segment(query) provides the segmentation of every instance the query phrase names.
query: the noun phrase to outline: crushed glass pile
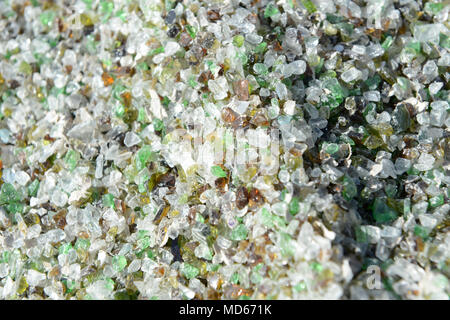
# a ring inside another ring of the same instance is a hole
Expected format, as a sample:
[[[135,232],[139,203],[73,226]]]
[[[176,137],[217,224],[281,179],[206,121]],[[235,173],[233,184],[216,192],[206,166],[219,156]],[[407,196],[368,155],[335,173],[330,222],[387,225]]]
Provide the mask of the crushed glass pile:
[[[448,2],[403,0],[206,0],[113,0],[3,0],[0,9],[0,299],[448,299],[450,269],[450,122],[449,93],[450,39]],[[225,157],[217,150],[227,149]]]

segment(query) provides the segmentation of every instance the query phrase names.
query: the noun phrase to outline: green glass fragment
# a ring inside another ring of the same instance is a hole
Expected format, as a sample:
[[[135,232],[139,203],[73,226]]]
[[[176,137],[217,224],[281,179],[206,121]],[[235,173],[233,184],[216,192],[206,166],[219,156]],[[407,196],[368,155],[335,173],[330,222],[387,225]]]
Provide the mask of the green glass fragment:
[[[333,24],[336,24],[344,21],[344,17],[337,15],[332,14],[330,13],[326,13],[326,20]]]
[[[234,272],[231,277],[230,279],[230,283],[237,284],[239,283],[239,274],[236,272]]]
[[[387,183],[385,187],[385,191],[386,195],[390,198],[394,198],[397,193],[397,189],[398,189],[396,184],[394,183]]]
[[[412,166],[408,169],[407,174],[410,175],[414,176],[419,174],[421,172],[417,169],[413,167],[415,166]]]
[[[325,149],[326,152],[331,155],[332,154],[333,154],[339,151],[339,145],[335,143],[331,143],[327,145]]]
[[[339,82],[336,78],[330,78],[323,81],[323,86],[327,89],[331,91],[331,94],[327,97],[331,108],[335,108],[337,107],[344,101],[345,95],[344,91],[341,86]]]
[[[260,77],[256,77],[256,80],[259,86],[265,88],[269,87],[268,86],[268,82],[262,78]]]
[[[56,16],[55,12],[49,10],[41,13],[41,14],[39,17],[40,21],[44,26],[49,27],[51,26]]]
[[[383,49],[387,50],[392,44],[394,40],[391,36],[387,36],[381,45],[383,48]]]
[[[200,272],[199,273],[199,269],[190,264],[186,263],[184,263],[182,270],[182,274],[189,280],[194,278],[198,276]]]
[[[23,213],[24,208],[24,204],[23,204],[19,202],[10,202],[12,203],[7,204],[6,208],[8,212],[12,214],[19,213]],[[15,221],[14,217],[13,220],[14,221]]]
[[[357,194],[357,188],[355,183],[352,178],[348,177],[350,176],[345,175],[343,179],[343,183],[342,194],[343,198],[348,201],[352,200]]]
[[[292,215],[296,215],[299,211],[299,201],[298,197],[293,197],[290,203],[289,204],[289,213]]]
[[[305,282],[303,281],[300,282],[293,287],[295,291],[300,292],[305,291],[307,287]]]
[[[315,270],[314,271],[319,273],[319,272],[323,271],[323,267],[320,263],[316,262],[312,262],[310,265],[311,269]]]
[[[0,205],[3,204],[17,202],[21,201],[21,197],[19,193],[17,192],[12,184],[8,183],[3,183],[0,190]]]
[[[372,212],[374,218],[377,223],[384,223],[392,221],[397,218],[397,212],[386,204],[386,200],[382,198],[376,198],[373,204]]]
[[[109,19],[114,9],[114,3],[109,1],[101,1],[100,4],[100,10],[103,15],[103,21],[105,21]]]
[[[264,18],[269,18],[279,13],[277,6],[272,3],[271,3],[267,5],[265,10],[264,13]]]
[[[380,147],[384,144],[384,141],[379,137],[375,135],[369,135],[363,142],[364,146],[365,146],[369,149],[376,149]]]
[[[27,75],[31,75],[32,73],[32,67],[26,62],[24,61],[23,60],[19,66],[19,72],[24,74]]]
[[[59,254],[67,254],[70,250],[71,248],[72,250],[72,246],[71,243],[65,243],[60,246],[58,252],[59,250]]]
[[[165,47],[161,46],[157,48],[152,50],[149,54],[150,55],[156,55],[164,52],[164,48]]]
[[[292,85],[292,80],[289,78],[284,78],[282,81],[282,83],[284,83],[288,89],[291,89]]]
[[[76,168],[78,160],[80,159],[80,154],[76,151],[72,149],[71,149],[69,150],[68,150],[65,156],[64,160],[66,164],[69,171],[73,171]]]
[[[146,62],[141,62],[137,64],[137,66],[138,70],[142,70],[144,71],[149,70],[149,67]]]
[[[369,241],[368,236],[363,227],[364,226],[358,226],[355,228],[355,232],[356,240],[358,243],[368,243]]]
[[[420,53],[421,49],[421,45],[420,42],[416,41],[412,41],[406,44],[406,48],[410,48],[414,50],[415,53]]]
[[[257,45],[255,49],[255,53],[261,54],[265,52],[267,48],[267,46],[268,46],[266,42],[261,42],[261,43]]]
[[[198,84],[199,83],[195,80],[195,76],[191,76],[188,80],[188,83],[191,88],[195,88]]]
[[[364,82],[367,86],[369,90],[375,90],[377,89],[379,84],[380,84],[382,79],[381,78],[378,74],[377,74],[372,77],[370,77]]]
[[[105,207],[109,207],[115,209],[114,195],[113,197],[113,195],[108,193],[108,194],[103,195],[102,200],[103,198],[103,204]]]
[[[426,240],[428,237],[430,231],[426,228],[419,225],[416,225],[414,228],[414,233],[415,235],[420,237],[424,240]]]
[[[407,215],[411,213],[411,200],[408,198],[403,200],[403,207],[402,205],[403,214]]]
[[[268,69],[266,65],[262,63],[256,63],[253,65],[253,69],[256,74],[262,75],[266,75],[268,73]]]
[[[248,58],[246,54],[241,52],[237,52],[236,55],[236,56],[241,62],[244,67],[248,62]],[[211,72],[213,72],[212,69]]]
[[[86,37],[86,47],[87,51],[91,54],[95,54],[96,53],[98,41],[95,41],[95,38],[90,35]],[[106,60],[102,62],[107,66],[110,67],[112,64],[110,60]]]
[[[279,228],[280,229],[282,229],[286,227],[286,221],[285,219],[281,217],[276,215],[272,215],[272,220],[275,226]]]
[[[22,276],[19,281],[18,283],[17,290],[17,294],[21,295],[22,294],[25,292],[29,285],[28,284],[25,276]]]
[[[152,250],[148,249],[146,250],[147,256],[147,257],[153,260],[157,259],[156,258],[156,255]]]
[[[58,40],[56,39],[50,39],[49,42],[50,46],[53,48],[57,46],[58,42]]]
[[[120,272],[126,267],[127,263],[127,262],[126,258],[122,255],[117,255],[119,256],[114,256],[112,260],[112,266],[115,271]]]
[[[51,95],[57,97],[59,95],[64,93],[64,89],[66,88],[58,88],[54,86],[55,87],[52,87],[49,93],[49,95]]]
[[[439,195],[431,198],[429,200],[430,207],[435,208],[444,204],[444,195],[442,194]]]
[[[88,239],[78,238],[74,246],[75,250],[87,250],[90,246],[90,240]]]
[[[74,280],[68,280],[64,279],[62,282],[66,288],[68,294],[69,293],[70,293],[75,289],[76,285],[76,281]]]
[[[309,13],[313,13],[317,10],[315,5],[314,4],[311,0],[301,0],[301,2],[305,8],[306,8]]]
[[[144,108],[142,107],[140,108],[139,108],[138,112],[138,116],[137,121],[139,121],[141,123],[146,123],[147,121],[147,116]]]
[[[440,32],[439,39],[439,45],[444,48],[449,49],[450,49],[450,37],[448,35],[441,33]]]
[[[160,131],[164,129],[164,122],[162,120],[155,118],[153,121],[153,126],[155,131]]]
[[[321,81],[323,81],[329,79],[336,78],[337,74],[336,73],[334,70],[328,70],[320,74],[320,77],[319,77]]]
[[[28,186],[27,188],[29,196],[31,197],[35,197],[36,196],[39,189],[40,183],[41,182],[37,179],[34,179]]]
[[[90,9],[92,5],[92,1],[94,0],[83,0],[83,1],[89,9]]]
[[[220,178],[225,177],[227,177],[227,173],[219,166],[212,166],[211,169],[211,173],[215,176]]]
[[[281,249],[281,252],[283,256],[291,256],[295,253],[294,252],[292,245],[292,240],[291,236],[288,233],[282,232],[281,231],[279,245]]]
[[[115,300],[137,300],[138,298],[139,293],[138,291],[134,292],[132,290],[128,289],[126,290],[124,290],[115,292],[114,297]]]
[[[354,25],[350,23],[342,22],[338,23],[337,22],[336,26],[341,32],[342,36],[347,36],[347,37],[352,35],[354,29]]]
[[[186,25],[186,30],[189,35],[193,40],[196,36],[197,31],[196,30],[194,26]]]
[[[444,8],[444,4],[442,3],[437,3],[427,2],[424,7],[424,11],[430,14],[436,15]]]
[[[205,218],[199,213],[197,213],[196,216],[196,221],[201,223],[205,223]]]
[[[112,65],[112,61],[109,59],[104,59],[106,60],[102,60],[102,63],[108,67],[111,67]]]
[[[234,228],[231,233],[230,237],[232,240],[239,241],[247,239],[248,233],[248,231],[244,224],[240,224]]]
[[[170,103],[171,102],[167,96],[164,96],[162,102],[161,102],[164,107],[165,105],[166,109],[169,105]]]
[[[113,98],[121,102],[122,102],[123,99],[122,99],[121,95],[127,88],[124,86],[118,81],[115,81],[112,88],[112,94]]]
[[[251,274],[250,279],[252,283],[256,284],[260,283],[263,279],[263,276],[257,272],[253,271]]]
[[[123,117],[125,114],[125,107],[122,105],[118,105],[115,110],[115,115],[119,118],[123,118]]]
[[[253,269],[253,272],[259,272],[264,266],[264,264],[262,263],[257,264]]]
[[[269,228],[271,228],[274,226],[273,221],[273,216],[266,208],[262,208],[262,209],[260,212],[260,218],[263,225]]]
[[[233,37],[233,44],[237,47],[241,47],[244,43],[244,37],[241,35],[237,35]]]
[[[341,143],[347,143],[351,146],[354,146],[355,144],[355,143],[351,138],[346,135],[341,135],[339,141]]]
[[[114,280],[110,278],[106,278],[105,280],[106,284],[105,282],[105,288],[110,291],[113,291],[114,289],[115,284]]]
[[[219,270],[220,266],[219,264],[208,264],[207,269],[208,271],[215,272]]]
[[[115,15],[117,17],[119,17],[124,23],[126,20],[127,14],[122,10],[118,10]]]
[[[214,73],[217,67],[215,63],[213,61],[209,60],[208,61],[207,59],[206,64],[209,70],[213,73]],[[238,56],[238,53],[237,54]]]
[[[393,127],[396,132],[400,132],[405,131],[410,127],[411,123],[411,119],[410,114],[408,110],[404,104],[400,104],[398,105],[397,105],[393,112],[392,117],[392,123]]]
[[[136,156],[136,166],[138,171],[139,171],[146,167],[147,163],[153,160],[154,160],[155,153],[151,151],[151,147],[148,145],[144,145],[138,152]]]
[[[8,263],[10,259],[11,253],[8,251],[3,251],[3,252],[0,257],[0,263]]]

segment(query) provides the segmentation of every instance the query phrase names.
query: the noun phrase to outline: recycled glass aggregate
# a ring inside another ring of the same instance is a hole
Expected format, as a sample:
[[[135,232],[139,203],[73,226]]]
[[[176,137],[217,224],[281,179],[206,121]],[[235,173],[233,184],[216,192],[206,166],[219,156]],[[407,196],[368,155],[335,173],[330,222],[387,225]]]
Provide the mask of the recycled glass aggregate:
[[[0,8],[0,299],[143,299],[448,299],[450,268],[450,115],[449,110],[450,42],[448,1],[378,0],[202,0],[111,0],[2,0]],[[211,151],[216,143],[261,161],[240,165],[228,160],[216,164]],[[273,130],[279,132],[279,154],[275,160],[267,147],[274,141]],[[185,148],[185,142],[201,141],[202,156]]]

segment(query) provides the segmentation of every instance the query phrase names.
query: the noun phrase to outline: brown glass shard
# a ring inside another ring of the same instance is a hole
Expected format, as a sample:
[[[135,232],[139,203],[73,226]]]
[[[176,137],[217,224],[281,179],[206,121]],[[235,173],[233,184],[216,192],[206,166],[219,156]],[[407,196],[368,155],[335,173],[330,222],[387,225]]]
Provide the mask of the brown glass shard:
[[[109,86],[113,84],[114,83],[114,79],[106,72],[105,71],[102,75],[102,79],[104,83],[105,86]]]
[[[223,177],[222,177],[215,180],[215,185],[218,190],[222,192],[225,191],[225,187],[226,187],[228,181],[227,178]]]
[[[130,107],[131,103],[131,101],[132,97],[130,92],[125,92],[121,94],[121,98],[123,99],[124,104],[126,107]]]
[[[53,219],[57,227],[61,229],[64,229],[67,223],[65,218],[66,214],[66,210],[62,210],[53,216]]]
[[[237,113],[230,108],[228,107],[227,107],[223,109],[222,114],[222,119],[227,123],[233,123],[239,116]]]
[[[238,80],[233,83],[233,88],[236,95],[239,100],[243,101],[247,101],[249,98],[249,81],[247,80]]]
[[[264,198],[259,190],[255,188],[254,188],[250,191],[249,196],[249,207],[252,208],[257,207],[263,204],[264,202]]]
[[[213,76],[211,72],[211,71],[208,70],[208,71],[201,73],[198,79],[199,82],[204,84],[208,83],[206,82],[214,77]]]
[[[214,10],[210,10],[208,11],[207,12],[207,16],[209,21],[214,22],[221,19],[221,17],[218,11]]]
[[[241,186],[238,190],[236,194],[236,205],[239,210],[243,209],[249,202],[249,194],[246,187]]]
[[[257,111],[255,115],[251,118],[250,123],[256,126],[256,127],[265,126],[269,126],[269,124],[270,124],[265,115],[263,111]]]
[[[174,187],[175,185],[176,180],[175,176],[167,173],[160,176],[157,183],[159,187]]]

